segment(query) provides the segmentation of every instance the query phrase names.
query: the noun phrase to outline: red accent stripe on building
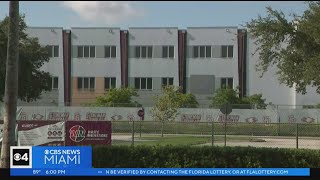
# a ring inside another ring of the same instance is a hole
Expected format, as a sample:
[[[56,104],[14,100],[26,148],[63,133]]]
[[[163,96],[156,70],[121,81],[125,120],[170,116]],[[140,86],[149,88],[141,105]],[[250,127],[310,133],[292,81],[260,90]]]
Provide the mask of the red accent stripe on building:
[[[128,32],[127,30],[123,30],[121,31],[120,32],[120,42],[121,60],[121,86],[124,87],[128,87]]]
[[[63,30],[63,60],[64,78],[64,100],[65,106],[71,106],[71,31],[69,30]]]
[[[178,67],[179,75],[179,86],[182,87],[183,91],[183,93],[186,93],[186,38],[187,34],[185,30],[178,30],[178,59],[179,63]]]
[[[247,49],[247,34],[246,30],[239,29],[238,32],[238,67],[239,83],[239,87],[240,97],[242,97],[246,96],[246,88],[247,84],[246,77],[246,69]]]

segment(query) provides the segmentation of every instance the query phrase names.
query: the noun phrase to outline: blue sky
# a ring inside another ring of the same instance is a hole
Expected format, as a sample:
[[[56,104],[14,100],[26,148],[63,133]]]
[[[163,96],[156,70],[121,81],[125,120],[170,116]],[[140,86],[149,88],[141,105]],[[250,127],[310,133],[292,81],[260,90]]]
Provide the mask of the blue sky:
[[[274,8],[281,10],[286,14],[293,12],[300,14],[308,7],[303,1],[228,1],[218,1],[214,2],[196,1],[191,2],[165,1],[150,2],[144,1],[128,2],[130,1],[85,1],[79,2],[71,1],[67,2],[51,1],[47,2],[43,1],[37,2],[20,1],[20,12],[26,14],[26,21],[29,26],[49,26],[69,28],[74,27],[119,27],[123,29],[130,27],[175,27],[184,28],[194,26],[239,26],[245,22],[257,17],[260,12],[261,16],[266,14],[265,7],[269,5]],[[8,13],[8,1],[0,1],[0,20]]]

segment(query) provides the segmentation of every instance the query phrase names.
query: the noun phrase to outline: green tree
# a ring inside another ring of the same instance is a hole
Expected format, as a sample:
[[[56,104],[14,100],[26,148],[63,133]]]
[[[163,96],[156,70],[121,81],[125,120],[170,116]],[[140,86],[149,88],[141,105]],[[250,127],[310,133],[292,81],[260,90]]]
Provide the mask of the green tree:
[[[254,104],[259,109],[263,109],[266,107],[265,100],[266,99],[262,99],[262,94],[255,94],[250,96],[244,97],[243,98],[239,97],[239,93],[237,89],[227,88],[221,88],[217,90],[216,91],[214,95],[214,96],[209,98],[211,101],[210,107],[215,108],[220,108],[222,104],[223,105],[227,103],[231,104],[235,108],[248,108],[253,106]]]
[[[180,104],[179,107],[188,108],[197,108],[199,105],[198,101],[197,101],[195,96],[193,94],[189,93],[183,94],[184,93],[179,93],[178,95],[180,100]]]
[[[195,96],[190,93],[184,94],[183,95],[181,87],[178,87],[171,86],[167,87],[163,87],[163,94],[161,95],[155,96],[155,104],[151,110],[151,113],[154,119],[161,122],[162,126],[161,131],[162,138],[163,137],[163,133],[164,125],[165,121],[174,121],[176,117],[178,114],[178,108],[186,108],[184,107],[193,108],[197,108],[199,104],[197,101]]]
[[[265,102],[266,99],[264,99],[262,98],[262,94],[253,94],[253,95],[241,98],[241,104],[245,104],[256,105],[256,108],[261,109],[265,109],[267,105]]]
[[[0,167],[3,168],[10,168],[10,147],[15,145],[15,138],[16,116],[17,105],[18,87],[18,75],[19,53],[19,1],[9,1],[9,24],[7,32],[8,32],[7,47],[6,71],[5,82],[5,105],[3,131],[3,135],[2,139]]]
[[[90,106],[103,107],[142,107],[140,106],[142,105],[137,102],[132,100],[132,97],[138,97],[138,95],[135,89],[129,88],[114,88],[105,92],[104,96],[100,96],[96,98],[96,102],[88,104],[86,104]]]
[[[176,117],[178,114],[178,109],[181,105],[181,100],[179,96],[180,92],[178,88],[177,90],[174,86],[170,86],[168,87],[164,87],[163,90],[163,94],[161,95],[155,96],[155,104],[152,108],[151,110],[151,114],[156,121],[160,121],[161,123],[161,135],[163,138],[163,134],[164,126],[165,121],[174,121]]]
[[[37,38],[33,38],[28,36],[25,31],[27,27],[24,16],[19,16],[19,56],[18,79],[19,77],[18,86],[18,97],[19,99],[27,102],[34,101],[40,98],[41,93],[44,91],[51,91],[50,85],[51,77],[49,73],[40,70],[40,67],[45,63],[49,61],[49,55],[46,47],[42,47],[39,43]],[[7,50],[9,20],[9,17],[5,17],[0,23],[0,101],[2,101],[4,96],[5,88],[6,63],[7,55],[6,50]]]
[[[290,87],[296,86],[296,91],[305,94],[306,92],[306,87],[313,86],[317,88],[317,92],[320,93],[320,41],[320,25],[319,21],[320,17],[320,1],[316,1],[312,2],[308,2],[308,8],[304,11],[302,15],[293,14],[287,17],[286,17],[282,11],[275,10],[270,7],[267,7],[267,16],[265,17],[257,16],[259,17],[246,23],[249,33],[255,38],[255,42],[258,47],[255,53],[259,53],[259,60],[256,65],[256,69],[261,72],[261,77],[267,71],[270,66],[276,65],[280,83],[284,84]]]
[[[239,104],[238,92],[235,90],[231,88],[219,88],[221,89],[217,89],[213,97],[210,97],[211,103],[210,107],[218,108],[222,105],[227,103],[232,104]]]

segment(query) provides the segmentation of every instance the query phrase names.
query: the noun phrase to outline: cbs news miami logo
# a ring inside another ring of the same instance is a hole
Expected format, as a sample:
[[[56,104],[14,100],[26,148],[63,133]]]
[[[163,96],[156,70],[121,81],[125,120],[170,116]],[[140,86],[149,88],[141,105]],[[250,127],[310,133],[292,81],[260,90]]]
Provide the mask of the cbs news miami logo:
[[[91,146],[63,146],[65,147],[57,146],[11,146],[10,149],[10,168],[81,168],[92,168],[92,150]]]

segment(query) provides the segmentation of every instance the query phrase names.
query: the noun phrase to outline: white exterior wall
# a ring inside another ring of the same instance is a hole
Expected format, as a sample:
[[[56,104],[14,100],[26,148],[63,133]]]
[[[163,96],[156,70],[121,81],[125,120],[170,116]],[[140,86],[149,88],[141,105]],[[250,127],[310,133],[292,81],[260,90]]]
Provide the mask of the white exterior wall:
[[[132,77],[174,77],[174,85],[177,86],[179,85],[178,60],[178,28],[129,28],[129,50],[131,46],[142,46],[146,45],[153,46],[163,46],[163,45],[174,46],[174,59],[153,58],[151,59],[147,58],[143,59],[141,58],[137,59],[129,56],[128,68],[128,72],[129,80],[131,76]],[[153,56],[154,54],[155,48],[153,47]]]
[[[120,28],[71,28],[71,46],[85,45],[104,46],[116,46],[116,58],[77,58],[73,56],[71,61],[72,65],[71,71],[72,77],[116,77],[116,84],[117,88],[121,87],[121,63],[120,58],[121,60],[120,53]],[[96,48],[96,57],[97,55],[97,46]]]
[[[274,104],[284,105],[281,107],[285,107],[285,105],[290,105],[287,107],[292,107],[302,105],[314,105],[320,103],[320,95],[316,93],[316,88],[312,87],[307,87],[307,94],[305,95],[296,92],[294,87],[290,88],[284,84],[280,84],[280,82],[277,75],[276,76],[277,67],[275,66],[270,67],[266,73],[264,74],[262,78],[259,77],[261,73],[255,70],[255,66],[259,59],[258,52],[252,55],[255,51],[257,47],[254,43],[254,39],[248,34],[247,69],[247,95],[251,95],[255,94],[262,93],[264,99],[266,97],[266,103],[272,102]]]
[[[296,96],[296,104],[299,105],[315,105],[320,104],[320,93],[319,95],[316,91],[316,87],[307,87],[307,93],[304,95],[300,94],[302,93],[297,93]]]
[[[192,75],[215,75],[216,78],[225,77],[233,77],[234,87],[238,86],[238,54],[237,31],[237,27],[207,27],[209,28],[203,27],[205,28],[187,28],[187,49],[190,49],[189,46],[206,45],[214,46],[215,45],[233,45],[234,49],[233,50],[233,58],[194,58],[187,56],[187,62],[186,75],[188,79]],[[228,28],[230,32],[226,32]],[[215,86],[220,86],[219,84]]]
[[[41,70],[48,72],[53,76],[55,76],[59,78],[58,85],[58,92],[59,96],[58,101],[58,105],[64,105],[64,82],[63,61],[63,37],[62,32],[63,28],[49,27],[30,27],[26,29],[26,33],[31,37],[37,37],[39,41],[39,44],[43,46],[50,45],[58,45],[59,47],[59,57],[52,57],[48,63],[44,63],[44,64],[41,68]],[[47,97],[42,97],[45,98]]]

